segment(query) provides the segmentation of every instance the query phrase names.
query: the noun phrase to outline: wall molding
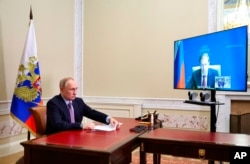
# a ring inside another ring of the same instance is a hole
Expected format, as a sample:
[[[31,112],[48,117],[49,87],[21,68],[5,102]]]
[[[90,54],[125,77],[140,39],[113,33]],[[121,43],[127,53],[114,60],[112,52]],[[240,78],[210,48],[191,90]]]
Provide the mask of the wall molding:
[[[75,11],[74,9],[75,14],[74,19],[75,19],[74,30],[74,78],[78,84],[78,96],[82,96],[83,94],[84,89],[83,86],[83,62],[84,58],[83,54],[84,36],[84,15],[83,17],[84,9],[84,0],[75,0]]]
[[[104,97],[88,96],[84,96],[83,98],[85,102],[89,103],[93,102],[106,103],[110,103],[135,104],[141,104],[142,108],[163,109],[167,109],[186,110],[190,110],[195,111],[204,110],[204,107],[196,105],[189,104],[183,103],[186,100],[182,99],[178,99],[160,98],[140,98],[122,97]]]
[[[209,111],[210,109],[209,107],[205,106],[196,105],[183,103],[186,99],[181,99],[159,98],[144,98],[122,97],[111,97],[91,96],[86,96],[82,97],[87,104],[89,103],[110,104],[136,104],[140,105],[142,110],[145,109],[150,109],[154,110],[161,109],[166,109],[176,111],[198,111],[196,112],[205,111]],[[217,100],[218,101],[224,103],[224,105],[219,106],[217,109],[218,116],[217,125],[217,130],[223,132],[229,132],[229,118],[231,110],[231,101],[234,100],[250,100],[250,93],[248,92],[244,92],[240,93],[236,92],[218,92],[216,96]],[[0,104],[0,116],[7,115],[10,113],[10,101],[1,101]],[[49,98],[44,98],[44,103],[45,105]]]
[[[197,111],[204,110],[204,107],[196,105],[189,104],[183,103],[186,99],[181,99],[161,98],[143,98],[123,97],[111,97],[93,96],[82,96],[83,100],[87,103],[104,103],[133,104],[141,104],[142,108],[146,108],[165,109],[171,109],[184,110],[188,110]],[[0,116],[5,115],[10,113],[10,108],[11,102],[7,101],[1,101],[0,104]],[[50,98],[43,98],[44,103],[45,105]]]

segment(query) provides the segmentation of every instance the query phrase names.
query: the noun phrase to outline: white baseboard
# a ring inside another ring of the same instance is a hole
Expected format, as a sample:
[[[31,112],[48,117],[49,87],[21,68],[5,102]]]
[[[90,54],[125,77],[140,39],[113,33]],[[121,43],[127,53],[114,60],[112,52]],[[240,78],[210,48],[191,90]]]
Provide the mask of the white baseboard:
[[[24,138],[16,141],[4,144],[1,144],[0,147],[0,157],[2,157],[13,154],[14,153],[16,153],[24,150],[23,146],[20,143],[27,140],[27,139],[25,136]]]

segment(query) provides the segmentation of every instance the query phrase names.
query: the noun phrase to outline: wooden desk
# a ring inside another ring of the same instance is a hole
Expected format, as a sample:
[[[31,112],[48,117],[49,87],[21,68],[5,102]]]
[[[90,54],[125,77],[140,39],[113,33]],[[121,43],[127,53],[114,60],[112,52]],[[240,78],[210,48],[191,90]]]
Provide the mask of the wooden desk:
[[[250,152],[250,136],[243,134],[238,134],[207,132],[180,130],[166,129],[160,128],[153,131],[147,132],[138,137],[141,141],[140,150],[140,164],[146,164],[146,153],[154,153],[154,163],[160,163],[160,154],[165,154],[184,157],[197,158],[209,160],[230,161],[230,150],[237,148],[243,148],[249,152]]]
[[[144,132],[138,133],[130,132],[129,129],[137,125],[138,125],[138,121],[131,118],[118,118],[116,119],[123,123],[123,124],[119,130],[109,132],[99,131],[83,130],[65,131],[24,142],[20,144],[24,146],[24,156],[25,164],[36,163],[34,164],[57,163],[78,163],[101,164],[129,164],[131,161],[131,152],[139,146],[138,136]]]

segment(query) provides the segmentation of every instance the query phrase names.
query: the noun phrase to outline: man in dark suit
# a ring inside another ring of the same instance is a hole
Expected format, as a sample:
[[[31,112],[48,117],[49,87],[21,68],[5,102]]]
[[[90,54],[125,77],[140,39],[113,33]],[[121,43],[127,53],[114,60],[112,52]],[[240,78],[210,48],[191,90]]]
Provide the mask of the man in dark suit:
[[[210,68],[209,69],[210,61],[208,53],[204,52],[200,57],[199,59],[200,63],[200,69],[193,71],[192,75],[188,83],[187,84],[186,88],[195,89],[199,89],[214,88],[215,86],[215,76],[219,76],[219,74],[217,70]]]
[[[110,124],[119,128],[119,122],[115,119],[99,111],[93,109],[84,103],[83,99],[76,97],[77,85],[74,79],[70,77],[61,80],[59,85],[60,89],[60,94],[55,96],[47,102],[47,122],[46,133],[49,134],[57,132],[66,130],[81,129],[93,129],[96,125],[92,122],[82,124],[83,115],[84,116],[96,121],[107,124]]]

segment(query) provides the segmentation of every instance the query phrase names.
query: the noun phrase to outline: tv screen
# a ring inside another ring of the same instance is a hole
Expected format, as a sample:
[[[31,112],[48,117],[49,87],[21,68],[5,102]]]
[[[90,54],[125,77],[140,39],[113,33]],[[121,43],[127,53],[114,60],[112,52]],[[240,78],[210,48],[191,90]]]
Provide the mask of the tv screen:
[[[234,91],[243,92],[247,90],[247,69],[248,37],[247,26],[242,26],[235,28],[211,33],[197,36],[174,41],[174,89],[203,90],[228,91]]]

